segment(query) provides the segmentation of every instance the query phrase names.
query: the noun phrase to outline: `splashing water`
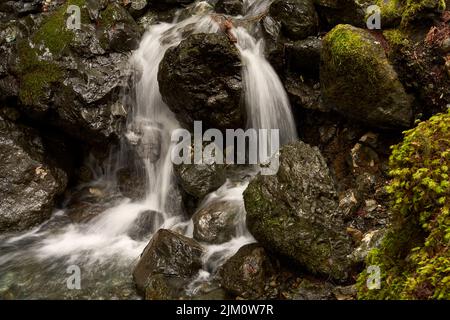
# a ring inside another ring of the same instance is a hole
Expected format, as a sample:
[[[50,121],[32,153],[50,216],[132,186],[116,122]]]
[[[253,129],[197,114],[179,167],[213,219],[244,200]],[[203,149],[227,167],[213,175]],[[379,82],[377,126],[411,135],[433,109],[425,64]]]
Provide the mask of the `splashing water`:
[[[219,32],[219,27],[203,9],[202,14],[193,16],[182,21],[151,26],[144,36],[139,47],[132,55],[130,64],[134,72],[133,93],[133,109],[128,121],[124,141],[136,149],[145,166],[147,185],[145,200],[135,202],[125,198],[111,204],[109,208],[88,222],[73,224],[64,210],[55,212],[51,219],[31,231],[18,235],[4,235],[0,240],[0,298],[32,298],[131,299],[138,298],[134,289],[131,272],[141,253],[154,233],[161,228],[176,230],[189,237],[194,233],[192,221],[184,217],[180,202],[170,198],[177,192],[170,155],[172,146],[170,142],[171,132],[181,126],[161,98],[157,79],[159,64],[168,48],[178,45],[187,34]],[[242,56],[245,102],[249,117],[248,128],[263,129],[280,129],[281,144],[288,143],[296,138],[296,131],[287,96],[276,73],[264,57],[264,41],[255,39],[246,29],[240,27],[233,30],[238,41],[237,46]],[[205,198],[198,210],[214,202],[227,202],[240,213],[235,225],[235,237],[226,243],[215,245],[205,245],[204,266],[197,278],[185,289],[193,295],[202,284],[213,276],[216,270],[242,246],[255,241],[246,229],[243,193],[255,171],[249,169],[245,173],[232,175],[223,186]],[[151,212],[151,233],[143,239],[135,240],[128,236],[143,212]],[[80,266],[82,273],[82,290],[68,290],[66,286],[66,267],[74,264]],[[266,11],[271,0],[245,0],[246,17],[259,15]],[[101,176],[95,183],[114,183],[110,177]],[[121,153],[126,153],[127,149],[123,147]],[[127,157],[119,154],[119,159]]]

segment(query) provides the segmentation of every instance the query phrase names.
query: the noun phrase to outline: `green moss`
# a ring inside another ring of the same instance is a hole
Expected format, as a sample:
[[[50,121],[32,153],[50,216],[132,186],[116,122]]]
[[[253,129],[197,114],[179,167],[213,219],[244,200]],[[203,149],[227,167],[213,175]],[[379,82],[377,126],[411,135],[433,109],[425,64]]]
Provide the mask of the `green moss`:
[[[20,64],[17,71],[20,81],[20,85],[19,98],[24,105],[35,105],[45,93],[44,90],[50,84],[59,80],[62,76],[62,72],[58,65],[41,59],[39,53],[36,49],[31,48],[29,44],[25,42],[20,42],[18,45],[18,52]]]
[[[367,273],[362,273],[358,280],[358,296],[362,299],[450,299],[450,173],[450,111],[446,114],[439,114],[405,133],[404,141],[395,147],[390,158],[390,172],[392,179],[387,189],[392,198],[391,209],[394,215],[394,220],[390,231],[384,240],[380,249],[372,251],[368,256],[367,264],[380,266],[382,273],[382,288],[378,290],[366,290]]]
[[[338,25],[328,33],[324,40],[325,43],[330,46],[331,60],[331,66],[334,70],[342,73],[343,74],[354,74],[366,79],[360,79],[363,81],[367,81],[370,83],[376,83],[378,80],[377,70],[376,65],[380,62],[373,58],[377,55],[367,54],[373,50],[367,39],[363,37],[361,31],[349,25]]]
[[[409,45],[410,41],[408,38],[407,34],[403,31],[399,29],[391,29],[383,31],[383,35],[392,47],[397,48],[397,47],[401,47]]]
[[[32,39],[35,44],[42,44],[50,50],[54,54],[60,54],[69,44],[72,40],[74,35],[72,30],[67,29],[66,24],[69,16],[66,12],[68,7],[71,5],[77,5],[82,9],[85,5],[85,0],[70,0],[53,13],[45,18],[41,27],[37,30]],[[87,11],[81,9],[81,18],[82,22],[86,21],[89,19]]]

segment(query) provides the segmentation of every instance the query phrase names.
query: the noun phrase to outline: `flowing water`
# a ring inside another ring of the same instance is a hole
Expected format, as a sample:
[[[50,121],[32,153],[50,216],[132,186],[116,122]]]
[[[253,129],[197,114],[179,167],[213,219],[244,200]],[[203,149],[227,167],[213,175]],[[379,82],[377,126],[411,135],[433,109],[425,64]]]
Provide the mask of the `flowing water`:
[[[129,147],[134,148],[144,164],[147,177],[146,197],[141,201],[114,197],[105,210],[86,223],[72,223],[64,209],[55,212],[50,220],[30,231],[21,234],[3,235],[0,239],[0,298],[28,299],[33,298],[57,299],[66,298],[97,299],[137,299],[131,274],[139,256],[155,232],[162,228],[175,230],[189,237],[193,235],[193,224],[183,212],[170,157],[172,147],[170,140],[172,131],[181,127],[175,117],[162,100],[157,81],[158,66],[167,49],[178,44],[187,34],[219,32],[219,27],[208,11],[200,13],[182,21],[151,26],[145,34],[138,49],[131,55],[130,66],[134,72],[132,94],[126,98],[134,102],[123,139],[123,148],[111,158],[109,173],[99,175],[88,187],[107,186],[106,190],[115,190],[114,173],[127,158]],[[242,27],[232,30],[238,40],[237,45],[242,57],[245,100],[249,120],[248,127],[258,129],[280,129],[281,144],[296,139],[296,132],[287,96],[277,75],[264,56],[264,42],[257,32],[251,32]],[[257,173],[254,167],[230,173],[227,181],[221,188],[207,196],[200,205],[198,210],[216,202],[226,202],[239,212],[235,225],[234,239],[219,245],[205,245],[204,266],[197,278],[185,290],[190,294],[195,294],[202,285],[213,277],[216,270],[244,244],[254,242],[245,225],[245,210],[243,200],[243,193],[251,177]],[[245,5],[247,12],[246,16],[237,18],[242,20],[264,13],[271,1],[266,0],[246,0]],[[141,215],[150,213],[150,234],[139,240],[130,237],[130,231],[139,223]],[[71,290],[67,289],[68,266],[79,266],[81,273],[81,290]],[[204,4],[196,2],[195,6],[204,8]]]

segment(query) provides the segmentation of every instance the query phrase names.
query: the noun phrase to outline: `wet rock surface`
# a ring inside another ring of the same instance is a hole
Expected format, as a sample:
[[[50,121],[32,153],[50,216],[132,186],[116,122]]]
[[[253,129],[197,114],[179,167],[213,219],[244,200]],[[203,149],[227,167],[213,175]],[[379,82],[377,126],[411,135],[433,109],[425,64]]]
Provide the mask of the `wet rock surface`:
[[[140,259],[133,272],[133,277],[138,290],[143,296],[153,298],[160,297],[167,297],[168,292],[173,289],[182,294],[179,284],[180,282],[184,283],[194,276],[202,266],[201,257],[203,253],[203,248],[193,240],[168,230],[161,229],[154,235],[142,254]]]
[[[259,176],[251,182],[244,194],[245,205],[247,212],[247,225],[251,233],[264,247],[273,252],[288,257],[304,268],[315,274],[326,274],[336,279],[346,279],[349,271],[347,256],[350,252],[351,244],[343,228],[343,223],[337,210],[338,206],[337,194],[333,180],[330,175],[325,161],[319,150],[300,141],[286,146],[281,149],[280,162],[280,168],[276,176]]]
[[[42,222],[49,217],[56,203],[57,198],[64,192],[68,179],[67,173],[48,158],[49,155],[45,153],[45,147],[42,139],[37,132],[33,129],[11,123],[0,117],[0,157],[2,165],[0,167],[0,232],[25,230]]]
[[[215,34],[197,34],[190,36],[181,42],[179,46],[169,49],[166,53],[159,69],[158,78],[160,89],[163,99],[175,114],[180,122],[187,128],[193,128],[194,121],[202,121],[205,129],[210,128],[227,129],[244,127],[246,118],[245,110],[241,104],[242,85],[240,56],[236,48],[225,35]]]
[[[339,25],[325,37],[323,45],[321,69],[321,90],[325,104],[346,116],[368,124],[377,128],[385,128],[408,127],[411,123],[413,115],[412,106],[412,97],[407,94],[394,69],[388,61],[384,50],[379,41],[367,31],[348,25]]]
[[[251,244],[243,247],[232,257],[224,264],[221,270],[221,286],[231,293],[237,296],[248,299],[256,299],[261,298],[264,293],[268,281],[275,271],[273,264],[263,247],[257,244]]]

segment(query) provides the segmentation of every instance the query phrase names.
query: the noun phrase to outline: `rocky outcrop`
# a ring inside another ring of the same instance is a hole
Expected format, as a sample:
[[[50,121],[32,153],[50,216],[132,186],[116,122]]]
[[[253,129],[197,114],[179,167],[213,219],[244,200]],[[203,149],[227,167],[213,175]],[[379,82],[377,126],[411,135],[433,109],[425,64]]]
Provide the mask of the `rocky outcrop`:
[[[36,131],[26,127],[13,124],[0,117],[0,232],[24,230],[42,222],[48,218],[53,210],[57,197],[63,193],[67,184],[67,173],[50,159],[43,141]]]
[[[194,227],[194,238],[198,241],[216,244],[224,243],[230,240],[235,236],[236,230],[236,225],[240,219],[241,207],[239,203],[235,203],[231,201],[227,202],[224,201],[220,202],[212,202],[204,206],[192,216]]]
[[[148,299],[168,298],[170,296],[171,300],[184,294],[180,288],[186,285],[186,281],[193,277],[199,270],[202,266],[201,257],[203,253],[202,247],[193,240],[168,230],[160,229],[154,236],[143,252],[140,259],[133,272],[133,277],[139,293]],[[176,292],[177,296],[169,295]]]
[[[255,238],[266,248],[272,252],[289,258],[308,271],[315,274],[326,274],[333,278],[341,280],[347,278],[349,270],[349,262],[347,257],[351,249],[351,241],[344,232],[343,224],[339,217],[337,195],[336,189],[324,159],[317,148],[313,148],[300,141],[281,148],[280,163],[280,168],[276,176],[257,176],[249,185],[244,194],[245,206],[247,213],[247,226]]]
[[[394,69],[387,59],[385,52],[379,41],[367,31],[348,25],[339,25],[326,35],[323,45],[320,74],[322,95],[326,105],[348,117],[362,122],[377,128],[390,128],[407,127],[411,124],[413,116],[412,103],[412,98],[407,94]]]
[[[217,34],[196,34],[188,37],[184,40],[178,46],[167,51],[160,65],[158,80],[162,97],[169,107],[176,115],[179,121],[187,128],[193,128],[194,120],[202,120],[204,129],[211,128],[225,129],[240,128],[245,127],[245,110],[241,103],[242,86],[240,57],[236,48],[225,35]]]

